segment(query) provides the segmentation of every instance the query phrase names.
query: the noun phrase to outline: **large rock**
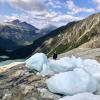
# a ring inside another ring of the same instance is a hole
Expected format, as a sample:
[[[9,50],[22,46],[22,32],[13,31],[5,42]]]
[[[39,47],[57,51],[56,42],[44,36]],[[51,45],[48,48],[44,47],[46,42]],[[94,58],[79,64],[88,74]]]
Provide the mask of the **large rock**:
[[[42,88],[38,88],[38,92],[39,91],[42,98],[44,99],[57,100],[62,97],[58,96],[60,95],[54,94],[52,93],[47,90],[48,89]]]
[[[6,89],[2,92],[4,92],[4,97],[3,95],[2,100],[11,100],[12,93],[7,89]]]
[[[46,80],[47,85],[49,90],[54,93],[58,93],[66,95],[72,95],[77,93],[86,92],[95,92],[97,90],[98,84],[96,80],[88,73],[82,69],[78,68],[74,69],[73,71],[65,72],[58,74],[57,74],[50,78]]]
[[[100,100],[100,95],[96,95],[89,93],[82,93],[72,96],[67,96],[60,99],[58,100]]]
[[[33,56],[26,60],[26,67],[30,68],[28,69],[33,69],[38,71],[41,72],[43,68],[43,65],[47,64],[47,58],[45,54],[41,53],[37,53],[33,55]]]

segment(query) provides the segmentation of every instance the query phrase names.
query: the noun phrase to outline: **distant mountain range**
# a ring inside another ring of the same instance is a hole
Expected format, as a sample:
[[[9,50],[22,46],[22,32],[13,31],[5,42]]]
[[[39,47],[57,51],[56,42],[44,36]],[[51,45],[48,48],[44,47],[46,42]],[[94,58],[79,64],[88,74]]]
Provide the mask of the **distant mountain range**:
[[[29,24],[26,22],[21,22],[21,21],[17,19],[18,20],[14,20],[10,22],[7,23],[10,23],[14,25],[22,27],[22,28],[26,28],[26,29],[35,31],[38,30],[38,29],[30,24]]]
[[[3,50],[8,51],[12,51],[22,46],[24,46],[32,44],[34,40],[36,40],[39,36],[40,38],[40,34],[35,33],[39,30],[38,29],[31,25],[25,22],[20,22],[19,20],[15,20],[11,22],[0,23],[0,48]]]
[[[2,49],[2,50],[11,52],[12,51],[22,47],[23,46],[31,45],[34,41],[45,34],[49,33],[52,29],[53,31],[53,26],[51,30],[51,28],[46,29],[48,28],[40,30],[33,26],[25,22],[22,22],[18,20],[14,20],[14,21],[2,23],[0,23],[0,49]]]
[[[94,14],[83,20],[69,23],[66,25],[59,28],[55,29],[51,32],[48,34],[43,35],[45,36],[40,37],[33,42],[34,43],[30,42],[31,39],[28,41],[27,37],[26,40],[27,42],[23,41],[19,43],[22,46],[18,48],[14,50],[10,53],[6,53],[12,58],[22,58],[27,57],[33,53],[38,52],[43,52],[47,54],[49,56],[53,55],[52,54],[55,50],[59,53],[67,52],[68,51],[78,47],[89,48],[99,48],[100,46],[100,13],[96,14]],[[19,30],[19,26],[22,27],[20,29],[26,30],[29,29],[25,27],[29,27],[27,25],[23,25],[21,26],[18,23],[22,24],[21,23],[17,21],[13,21],[12,24],[9,25],[13,26],[13,28],[11,27],[9,34],[14,32],[10,31],[12,29],[13,31],[14,27],[16,30],[15,26],[18,25],[18,26],[17,26]],[[29,33],[21,31],[22,33],[27,34],[26,37],[30,34],[34,34],[29,31]],[[18,32],[15,32],[14,35],[16,37],[18,34]],[[38,30],[39,31],[38,29],[34,28],[34,32]],[[0,32],[1,36],[0,34],[1,38],[3,35],[1,33],[3,32]],[[5,36],[6,40],[7,39],[9,38]],[[35,32],[34,35],[36,36]],[[4,32],[7,34],[5,31]],[[33,36],[32,38],[34,39]],[[15,41],[10,41],[13,42]],[[22,28],[23,26],[24,28]],[[1,27],[0,29],[1,31]],[[13,35],[10,37],[12,37]],[[17,39],[13,39],[15,40]],[[19,36],[20,38],[20,35]]]
[[[49,24],[51,25],[48,25],[42,29],[39,30],[39,33],[43,33],[41,34],[46,35],[48,34],[52,31],[56,29],[57,29],[57,27],[53,25]]]

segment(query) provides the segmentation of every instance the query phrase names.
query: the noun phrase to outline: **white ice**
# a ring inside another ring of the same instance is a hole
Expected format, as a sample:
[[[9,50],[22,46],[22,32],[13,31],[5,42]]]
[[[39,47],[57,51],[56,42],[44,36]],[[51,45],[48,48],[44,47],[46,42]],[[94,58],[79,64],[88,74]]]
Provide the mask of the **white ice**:
[[[33,55],[33,56],[26,60],[26,67],[30,68],[28,69],[33,69],[38,71],[40,73],[44,75],[51,74],[51,73],[55,73],[55,74],[57,73],[71,71],[76,68],[80,68],[84,69],[89,73],[96,79],[97,79],[98,82],[100,82],[100,62],[99,64],[96,60],[88,59],[82,60],[84,59],[73,57],[75,56],[69,57],[64,57],[57,60],[50,59],[48,60],[46,55],[42,53],[37,53]]]
[[[50,68],[54,73],[65,72],[71,70],[72,70],[76,67],[75,66],[72,61],[71,58],[67,57],[63,57],[65,58],[62,58],[58,60],[49,60],[49,64]]]
[[[54,93],[58,93],[66,95],[72,95],[77,93],[88,92],[95,92],[97,90],[98,84],[96,80],[88,73],[85,71],[83,70],[85,69],[77,68],[72,71],[66,72],[65,72],[57,74],[56,74],[50,78],[46,80],[46,84],[47,84],[49,90]]]
[[[100,83],[100,62],[99,64],[96,60],[87,59],[83,60],[83,63],[81,65],[82,69],[83,68],[88,72]]]
[[[100,95],[95,95],[91,93],[79,93],[81,94],[77,94],[73,96],[66,96],[58,100],[100,100]]]
[[[48,63],[47,56],[45,54],[41,53],[37,53],[33,55],[33,56],[26,60],[26,67],[28,67],[28,68],[33,70],[33,69],[38,71],[41,72],[43,68],[44,65],[48,66],[47,65],[47,61]]]
[[[65,94],[65,95],[70,94],[70,95],[82,92],[92,92],[96,91],[98,84],[97,82],[100,82],[100,62],[99,64],[96,60],[88,59],[84,59],[73,57],[75,56],[69,57],[64,57],[57,60],[49,59],[47,59],[47,56],[43,53],[37,53],[33,55],[33,56],[26,60],[26,67],[30,68],[28,69],[36,70],[41,74],[45,76],[46,75],[53,75],[54,76],[47,80],[47,85],[49,89],[51,92]]]

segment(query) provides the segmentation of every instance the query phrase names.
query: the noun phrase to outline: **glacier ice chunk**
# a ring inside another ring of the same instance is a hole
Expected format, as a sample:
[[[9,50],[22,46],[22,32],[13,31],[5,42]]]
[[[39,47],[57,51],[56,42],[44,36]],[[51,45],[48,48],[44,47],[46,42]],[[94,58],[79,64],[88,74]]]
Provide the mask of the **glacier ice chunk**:
[[[65,72],[74,70],[76,68],[81,68],[88,72],[89,73],[99,82],[100,82],[100,63],[99,63],[95,60],[89,59],[85,59],[84,61],[84,59],[73,57],[75,56],[69,57],[65,57],[61,58],[58,60],[54,60],[50,59],[48,60],[46,55],[42,53],[37,53],[35,54],[31,57],[25,61],[26,65],[26,67],[27,67],[32,70],[33,70],[33,69],[38,71],[40,73],[45,75],[49,74],[48,75],[53,73],[54,74],[62,72]]]
[[[76,66],[72,63],[71,58],[67,57],[63,57],[65,58],[62,58],[58,60],[50,60],[49,63],[50,68],[54,73],[65,72],[71,70],[73,70],[75,67]]]
[[[26,60],[26,67],[30,68],[28,69],[33,69],[38,71],[41,72],[43,68],[43,65],[46,64],[47,64],[48,60],[47,61],[47,56],[43,53],[37,53],[33,55],[33,56]]]
[[[54,93],[58,93],[66,95],[72,95],[77,93],[86,92],[95,92],[97,90],[98,84],[96,80],[88,73],[83,70],[84,69],[77,68],[72,71],[66,72],[65,72],[57,74],[56,74],[50,78],[46,80],[46,83],[49,90]]]
[[[81,64],[83,66],[79,66],[84,69],[89,73],[100,83],[100,63],[99,63],[95,60],[90,59],[86,59],[82,61],[84,62]]]
[[[73,96],[66,96],[62,98],[58,99],[61,100],[100,100],[100,95],[95,95],[91,93],[79,93],[81,94],[77,94]]]
[[[54,75],[55,74],[50,68],[48,64],[43,64],[43,68],[41,72],[39,74],[43,76],[48,75]]]

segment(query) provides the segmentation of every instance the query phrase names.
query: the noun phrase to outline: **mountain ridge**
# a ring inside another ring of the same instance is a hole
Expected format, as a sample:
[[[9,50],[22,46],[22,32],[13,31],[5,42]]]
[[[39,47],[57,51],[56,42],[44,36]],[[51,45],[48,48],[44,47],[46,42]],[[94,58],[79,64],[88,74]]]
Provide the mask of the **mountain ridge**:
[[[32,44],[35,39],[38,38],[40,34],[37,34],[36,32],[38,29],[31,25],[25,22],[22,22],[18,20],[13,20],[15,21],[8,22],[0,23],[0,48],[6,51],[7,50],[15,50],[15,49],[20,47],[23,46]],[[9,45],[6,45],[7,44]]]
[[[55,50],[56,50],[58,54],[69,51],[82,45],[89,42],[89,41],[91,42],[93,40],[98,38],[99,36],[100,38],[100,13],[96,14],[94,14],[90,16],[85,19],[78,21],[71,22],[64,26],[61,26],[61,27],[54,30],[48,34],[44,35],[46,36],[40,37],[40,38],[36,40],[30,45],[26,46],[22,46],[22,47],[15,50],[10,54],[9,55],[10,57],[15,58],[24,58],[29,56],[37,52],[41,52],[45,53],[49,56],[51,56]],[[98,41],[97,46],[98,49],[100,47],[99,43],[99,39]],[[92,48],[91,46],[90,48]]]
[[[52,51],[49,50],[50,54],[51,55],[54,51],[55,50],[59,52],[57,53],[62,53],[62,52],[70,50],[79,46],[82,44],[83,44],[89,41],[93,38],[96,37],[100,37],[100,32],[99,28],[100,30],[99,24],[100,26],[100,13],[96,14],[94,14],[88,17],[87,18],[80,21],[74,23],[74,25],[72,22],[72,26],[69,27],[69,29],[67,25],[62,33],[62,30],[61,33],[57,33],[59,34],[55,36],[57,37],[53,37],[54,39],[50,45],[50,48],[51,46],[54,50],[51,49]],[[38,51],[43,51],[43,48],[42,50],[43,46],[44,48],[48,43],[45,42],[48,41],[50,40],[50,38],[49,36],[49,40],[47,39],[42,43],[42,47],[42,49],[40,46],[36,51],[35,49],[36,53]],[[54,41],[56,41],[55,45],[54,42]],[[68,24],[70,25],[70,23]],[[47,48],[49,49],[49,47]],[[62,51],[61,49],[62,47]]]

